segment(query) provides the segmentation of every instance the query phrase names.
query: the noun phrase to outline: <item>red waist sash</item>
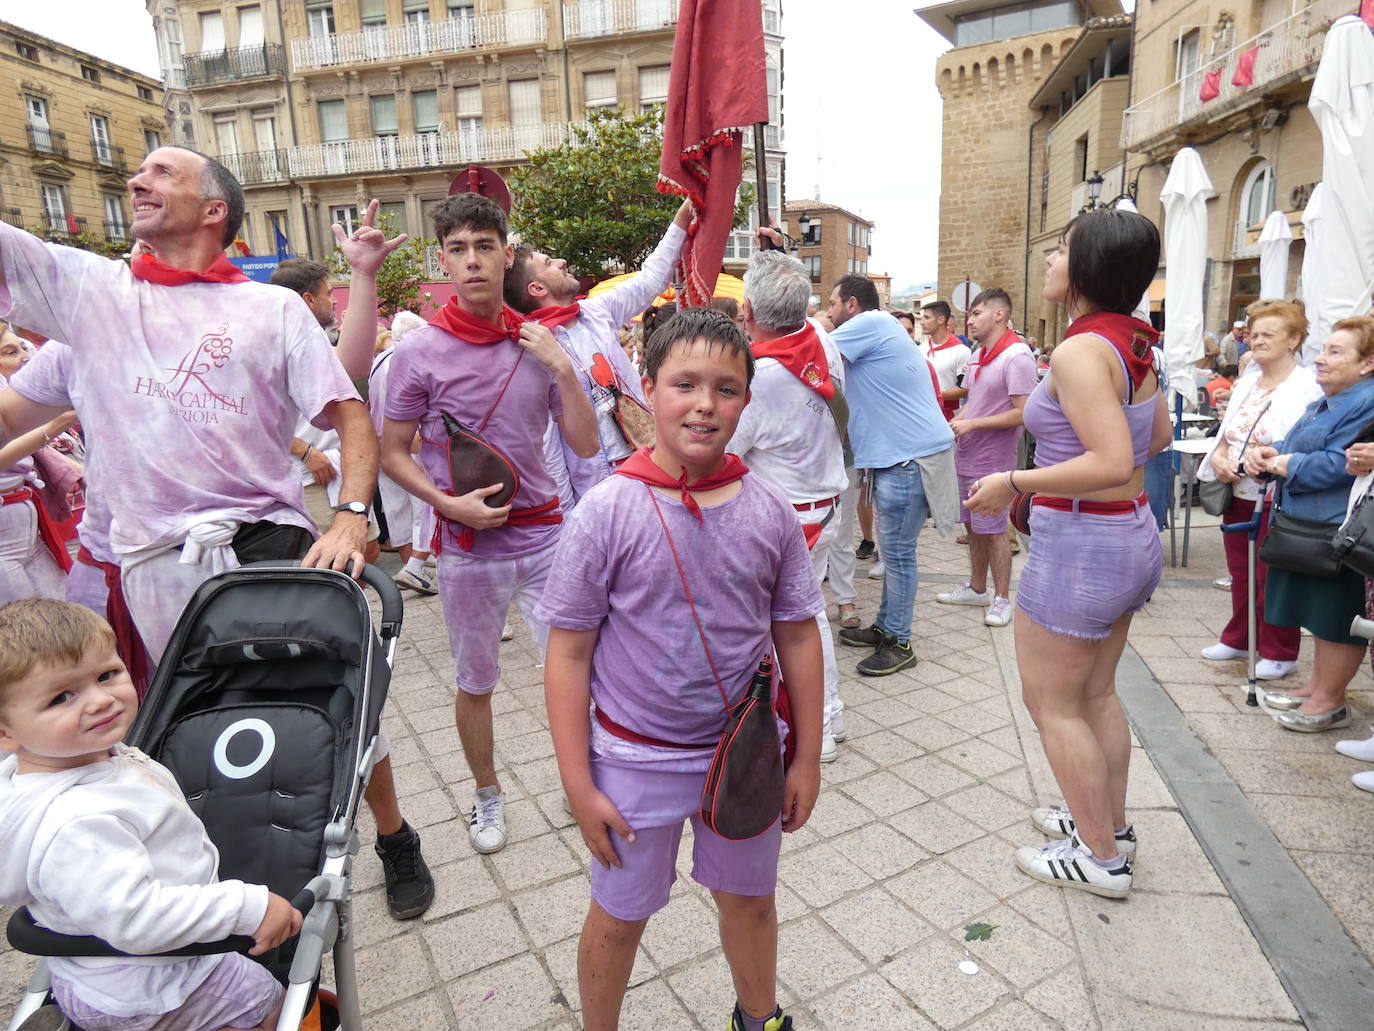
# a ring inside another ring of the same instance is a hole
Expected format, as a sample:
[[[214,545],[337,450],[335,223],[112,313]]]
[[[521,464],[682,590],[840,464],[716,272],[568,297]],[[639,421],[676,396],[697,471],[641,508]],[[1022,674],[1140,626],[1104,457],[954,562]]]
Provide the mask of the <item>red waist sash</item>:
[[[54,521],[35,491],[31,487],[23,486],[8,494],[0,496],[0,507],[32,500],[36,514],[38,535],[48,549],[63,572],[68,572],[72,565],[71,557],[62,539],[58,524]]]

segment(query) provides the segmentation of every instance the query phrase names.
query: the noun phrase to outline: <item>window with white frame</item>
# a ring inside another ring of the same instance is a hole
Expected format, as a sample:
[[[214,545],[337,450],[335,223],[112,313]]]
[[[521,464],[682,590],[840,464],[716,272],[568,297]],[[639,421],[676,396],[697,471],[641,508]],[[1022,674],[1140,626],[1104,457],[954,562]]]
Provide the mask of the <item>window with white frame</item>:
[[[199,16],[200,51],[204,53],[223,51],[226,47],[223,18],[221,13],[217,11],[201,12]]]
[[[93,154],[97,163],[108,166],[113,164],[113,151],[111,143],[110,123],[108,118],[102,115],[90,115],[90,124]]]
[[[806,256],[801,259],[811,279],[815,280],[819,280],[821,276],[821,258],[818,256]]]
[[[254,132],[254,141],[256,148],[259,152],[275,152],[278,146],[277,127],[275,113],[270,110],[253,112],[252,116]]]
[[[359,218],[358,207],[351,206],[335,206],[330,208],[330,215],[331,223],[339,223],[346,234],[352,234],[359,224]]]
[[[664,65],[640,68],[638,76],[639,80],[639,94],[640,110],[646,111],[659,104],[666,104],[669,84],[669,66]]]
[[[306,9],[308,33],[311,37],[319,37],[331,35],[335,32],[335,21],[332,0],[307,0]]]
[[[373,129],[374,136],[394,136],[398,134],[398,129],[395,99],[393,94],[370,97]]]
[[[483,106],[480,86],[466,86],[455,89],[455,106],[456,128],[460,133],[480,135],[483,127]]]
[[[386,0],[360,0],[360,23],[364,28],[385,25],[387,20]]]
[[[45,224],[47,228],[65,232],[68,228],[66,220],[66,203],[65,188],[60,185],[43,183],[39,186]]]
[[[433,90],[425,90],[411,93],[415,133],[419,134],[437,132],[439,127],[437,92]]]
[[[616,73],[612,70],[586,72],[583,77],[584,107],[587,111],[600,108],[615,108],[618,104]]]
[[[1238,229],[1243,232],[1265,220],[1274,208],[1275,185],[1272,165],[1267,161],[1261,161],[1248,174],[1241,193],[1240,217]]]
[[[321,137],[322,141],[328,143],[345,141],[349,138],[345,105],[344,100],[330,100],[317,102]]]
[[[37,129],[48,130],[49,126],[48,115],[48,106],[45,98],[26,94],[24,98],[29,126]]]
[[[219,156],[224,157],[236,155],[240,153],[239,147],[237,119],[235,115],[218,116],[214,120],[214,126]]]
[[[145,143],[145,153],[149,153],[161,147],[161,142],[160,133],[155,130],[145,129],[143,134]]]
[[[117,241],[126,239],[127,231],[122,198],[113,194],[104,194],[103,199],[104,216],[106,235],[108,239]]]
[[[238,47],[261,46],[265,41],[261,5],[254,4],[238,7]]]
[[[402,13],[404,22],[411,24],[430,21],[429,0],[403,0]]]

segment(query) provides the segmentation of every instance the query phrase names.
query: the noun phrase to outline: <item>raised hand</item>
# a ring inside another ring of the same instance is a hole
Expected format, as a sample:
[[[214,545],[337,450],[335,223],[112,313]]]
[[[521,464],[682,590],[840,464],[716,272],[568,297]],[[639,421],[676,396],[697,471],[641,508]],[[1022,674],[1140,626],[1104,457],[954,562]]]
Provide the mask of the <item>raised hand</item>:
[[[363,274],[375,275],[385,258],[408,240],[407,234],[403,233],[387,241],[384,233],[375,226],[379,203],[375,198],[370,201],[365,213],[351,235],[347,234],[340,223],[334,223],[331,227],[339,249],[352,269]]]

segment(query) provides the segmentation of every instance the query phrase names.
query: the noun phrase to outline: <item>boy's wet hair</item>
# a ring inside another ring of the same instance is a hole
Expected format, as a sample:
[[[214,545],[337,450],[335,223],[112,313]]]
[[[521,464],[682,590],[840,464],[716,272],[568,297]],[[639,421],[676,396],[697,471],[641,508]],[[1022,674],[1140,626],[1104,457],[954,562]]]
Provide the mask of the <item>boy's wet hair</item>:
[[[656,381],[658,371],[676,344],[702,340],[710,347],[717,347],[730,356],[742,355],[745,361],[746,375],[746,390],[750,386],[754,372],[754,359],[745,336],[736,323],[723,313],[708,307],[695,307],[682,310],[655,329],[646,346],[643,364],[644,374],[652,381]]]
[[[114,632],[106,621],[86,607],[68,602],[42,598],[29,598],[0,607],[0,704],[4,704],[7,689],[30,674],[36,667],[64,662],[70,665],[79,663],[89,648],[95,645],[115,646],[116,640]]]

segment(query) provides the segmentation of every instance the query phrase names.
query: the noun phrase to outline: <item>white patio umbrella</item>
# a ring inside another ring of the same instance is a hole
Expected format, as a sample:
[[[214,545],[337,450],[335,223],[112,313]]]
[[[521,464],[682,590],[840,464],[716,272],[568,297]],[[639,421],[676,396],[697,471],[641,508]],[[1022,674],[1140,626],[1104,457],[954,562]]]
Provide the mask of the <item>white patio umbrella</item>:
[[[1322,295],[1322,277],[1320,240],[1324,232],[1325,205],[1327,189],[1325,183],[1318,183],[1312,192],[1302,216],[1304,231],[1304,253],[1302,267],[1302,296],[1309,319],[1309,334],[1303,345],[1301,356],[1304,364],[1311,364],[1327,334],[1319,331],[1320,299]]]
[[[1147,323],[1150,321],[1150,300],[1148,286],[1131,315],[1136,318]],[[1116,203],[1116,210],[1121,210],[1138,213],[1138,209],[1134,202],[1128,197],[1124,197]]]
[[[1324,222],[1317,246],[1320,288],[1312,336],[1321,344],[1334,323],[1344,318],[1368,313],[1374,291],[1374,38],[1367,24],[1351,14],[1337,20],[1328,31],[1309,100],[1309,109],[1322,134],[1323,180],[1327,187]]]
[[[1264,299],[1285,299],[1287,295],[1287,275],[1289,250],[1293,237],[1285,212],[1274,210],[1268,217],[1259,238],[1260,262],[1260,297]]]
[[[1191,409],[1196,404],[1197,390],[1192,363],[1204,355],[1204,310],[1203,287],[1206,266],[1207,226],[1206,198],[1214,191],[1198,153],[1193,148],[1184,148],[1175,155],[1161,195],[1165,213],[1164,227],[1166,268],[1164,354],[1169,373],[1169,385]]]

